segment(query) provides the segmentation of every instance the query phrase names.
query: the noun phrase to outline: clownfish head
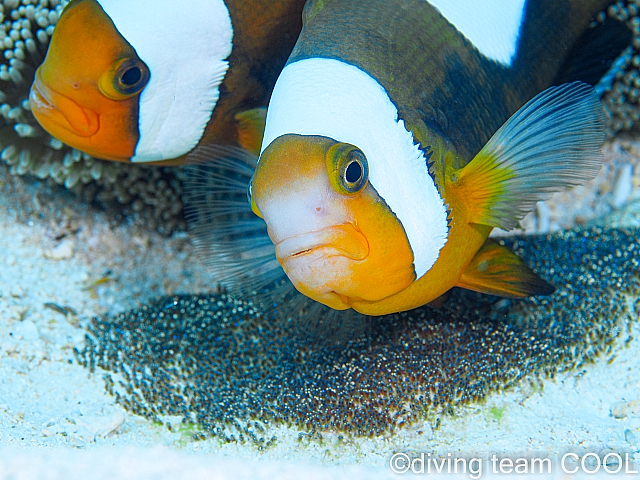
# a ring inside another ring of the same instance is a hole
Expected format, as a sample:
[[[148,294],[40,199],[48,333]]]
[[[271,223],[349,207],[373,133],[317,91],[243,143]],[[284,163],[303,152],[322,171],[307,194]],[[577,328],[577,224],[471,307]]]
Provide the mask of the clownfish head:
[[[149,0],[126,2],[114,0],[73,0],[65,8],[56,27],[44,62],[37,70],[29,98],[32,111],[43,128],[66,144],[99,158],[121,161],[143,162],[173,159],[186,154],[196,146],[201,137],[219,97],[219,88],[228,67],[226,59],[231,53],[233,32],[228,11],[222,0],[195,0],[189,2],[188,8],[178,2],[166,2],[161,5]]]
[[[320,136],[284,135],[274,140],[263,153],[251,183],[251,200],[253,211],[265,220],[269,235],[275,246],[276,257],[294,286],[302,293],[335,309],[351,308],[354,301],[376,302],[405,288],[416,280],[414,256],[401,223],[370,182],[368,159],[357,146]]]

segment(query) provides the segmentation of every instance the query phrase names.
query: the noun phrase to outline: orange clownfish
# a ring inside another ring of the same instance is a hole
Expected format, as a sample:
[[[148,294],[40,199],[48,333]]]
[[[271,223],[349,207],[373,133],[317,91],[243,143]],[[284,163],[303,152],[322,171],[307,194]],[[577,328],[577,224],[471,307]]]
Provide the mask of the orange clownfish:
[[[259,150],[264,124],[265,107],[278,74],[291,50],[301,27],[302,0],[283,0],[278,2],[221,0],[190,0],[182,3],[152,0],[73,0],[64,9],[56,27],[44,62],[37,70],[29,97],[32,113],[47,132],[69,145],[98,158],[127,162],[182,161],[187,153],[200,144],[237,144],[251,151]]]
[[[293,53],[278,79],[269,104],[262,150],[256,166],[247,155],[227,154],[237,168],[223,179],[213,175],[199,178],[189,203],[193,230],[219,279],[232,290],[257,291],[283,271],[299,293],[337,310],[353,309],[366,315],[381,315],[415,308],[438,300],[454,286],[512,298],[552,293],[555,289],[526,266],[523,260],[488,236],[494,227],[510,230],[542,199],[557,191],[592,180],[601,167],[605,115],[597,92],[580,78],[581,66],[570,62],[575,57],[601,69],[587,68],[590,81],[607,73],[607,61],[589,57],[589,45],[580,43],[586,31],[592,36],[627,30],[623,24],[605,24],[592,32],[591,21],[605,1],[485,0],[479,2],[406,0],[342,0],[307,4],[304,26]],[[250,210],[265,221],[267,235],[258,233],[257,223],[239,215],[239,196],[227,193],[256,167],[248,186]],[[536,26],[542,12],[553,14],[554,23],[545,25],[546,37],[540,38]],[[206,192],[226,187],[227,201],[206,199]],[[215,158],[226,153],[201,150],[195,157]],[[608,54],[614,59],[625,46],[614,42]]]

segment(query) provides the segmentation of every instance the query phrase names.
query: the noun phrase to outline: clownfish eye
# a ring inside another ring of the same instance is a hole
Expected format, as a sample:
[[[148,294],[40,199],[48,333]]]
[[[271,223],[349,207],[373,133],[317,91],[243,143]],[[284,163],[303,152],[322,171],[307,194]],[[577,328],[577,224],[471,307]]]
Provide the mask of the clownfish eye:
[[[150,73],[148,67],[140,59],[130,57],[118,61],[100,78],[99,85],[100,91],[109,98],[115,100],[123,100],[141,92],[148,82],[150,77]]]
[[[366,159],[360,151],[355,150],[349,153],[347,161],[347,165],[344,172],[344,183],[346,188],[353,188],[360,184],[364,176],[365,172]]]
[[[140,81],[142,77],[142,73],[141,69],[137,66],[133,66],[126,70],[121,76],[120,83],[128,87],[131,87],[135,85]]]
[[[149,71],[147,67],[143,62],[136,58],[132,58],[121,63],[117,68],[113,83],[114,88],[120,93],[127,96],[135,94],[141,91],[147,83],[149,79]]]
[[[327,166],[330,182],[334,189],[342,194],[351,195],[358,193],[365,187],[368,181],[368,162],[363,152],[353,145],[345,143],[337,143],[328,150],[326,156]]]

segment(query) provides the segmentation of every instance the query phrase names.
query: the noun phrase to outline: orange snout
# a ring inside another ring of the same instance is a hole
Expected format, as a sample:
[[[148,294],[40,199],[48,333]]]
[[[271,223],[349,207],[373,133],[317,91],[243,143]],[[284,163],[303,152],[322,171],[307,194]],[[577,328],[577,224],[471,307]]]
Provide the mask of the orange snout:
[[[75,0],[66,7],[56,27],[44,63],[38,68],[29,99],[33,114],[45,130],[68,145],[99,158],[128,162],[134,154],[139,135],[138,128],[138,111],[139,93],[123,98],[109,98],[101,87],[113,72],[115,66],[127,59],[137,59],[136,52],[118,32],[110,19],[95,0]]]

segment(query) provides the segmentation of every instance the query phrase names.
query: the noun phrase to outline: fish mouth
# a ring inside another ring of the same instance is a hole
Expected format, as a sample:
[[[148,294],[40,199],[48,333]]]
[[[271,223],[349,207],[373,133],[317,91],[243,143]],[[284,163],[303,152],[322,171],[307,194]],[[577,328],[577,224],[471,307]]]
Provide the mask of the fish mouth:
[[[29,95],[30,107],[35,117],[50,134],[52,130],[51,126],[61,127],[75,135],[82,137],[89,137],[95,134],[99,129],[99,115],[91,109],[82,108],[71,99],[49,87],[42,81],[40,68],[38,68]]]
[[[327,256],[342,256],[357,261],[364,260],[369,254],[369,246],[365,236],[351,222],[287,238],[276,245],[276,256],[282,262],[321,251]]]

